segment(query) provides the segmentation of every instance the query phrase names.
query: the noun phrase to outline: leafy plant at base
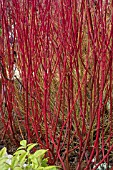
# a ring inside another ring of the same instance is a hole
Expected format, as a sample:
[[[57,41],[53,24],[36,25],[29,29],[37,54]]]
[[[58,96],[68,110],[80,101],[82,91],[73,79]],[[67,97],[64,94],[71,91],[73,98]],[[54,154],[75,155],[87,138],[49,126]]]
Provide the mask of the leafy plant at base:
[[[44,149],[37,150],[34,154],[33,152],[31,155],[30,151],[38,144],[35,143],[27,144],[26,140],[22,140],[20,143],[20,145],[21,145],[13,155],[11,159],[9,159],[6,151],[8,150],[4,147],[0,152],[0,169],[7,170],[9,170],[10,167],[10,170],[57,170],[57,167],[55,166],[50,166],[47,164],[48,160],[48,158],[44,158],[45,154],[48,151]]]

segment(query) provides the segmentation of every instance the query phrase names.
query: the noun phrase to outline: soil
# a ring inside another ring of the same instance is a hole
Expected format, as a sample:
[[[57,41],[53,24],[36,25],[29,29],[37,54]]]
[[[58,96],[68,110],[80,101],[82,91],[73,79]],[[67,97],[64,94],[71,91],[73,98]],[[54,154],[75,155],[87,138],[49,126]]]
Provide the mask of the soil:
[[[11,141],[11,140],[7,134],[5,134],[5,130],[4,130],[2,122],[0,120],[0,149],[2,149],[4,147],[8,148],[7,149],[8,154],[13,154],[16,150],[18,146],[14,141]]]

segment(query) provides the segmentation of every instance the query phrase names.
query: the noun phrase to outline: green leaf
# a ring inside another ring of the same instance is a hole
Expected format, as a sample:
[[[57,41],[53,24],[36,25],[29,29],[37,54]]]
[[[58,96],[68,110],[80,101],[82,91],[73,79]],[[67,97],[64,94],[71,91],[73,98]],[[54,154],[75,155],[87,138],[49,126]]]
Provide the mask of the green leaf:
[[[38,162],[36,158],[34,157],[31,161],[32,163],[37,164],[38,164]]]
[[[7,164],[3,164],[1,165],[0,166],[0,170],[8,170],[9,169],[9,165]]]
[[[19,167],[15,167],[14,170],[23,170],[23,168]]]
[[[27,145],[27,141],[26,140],[22,140],[21,142],[20,140],[20,145],[25,147],[25,149]]]
[[[44,170],[57,170],[56,166],[47,166],[49,167],[45,167]]]
[[[18,150],[12,155],[21,155],[26,153],[26,151],[24,150]]]
[[[22,166],[26,161],[26,159],[27,153],[23,153],[20,157],[19,161]]]
[[[23,146],[19,146],[21,147],[17,148],[17,150],[25,149],[27,148]]]
[[[41,163],[42,167],[46,167],[47,166],[48,158],[44,158],[46,159],[43,159]]]
[[[6,162],[8,158],[7,157],[4,157],[0,158],[0,165]]]
[[[33,170],[38,168],[38,164],[36,164],[32,163],[32,168]]]
[[[30,143],[26,145],[28,146],[27,147],[31,146],[33,144],[39,145],[36,143]]]
[[[42,167],[40,167],[35,170],[44,170],[44,168]]]
[[[47,151],[48,150],[42,149],[38,150],[34,153],[35,158],[36,157],[43,156],[44,158],[44,156]]]
[[[36,143],[32,144],[28,144],[27,146],[27,148],[28,146],[27,151],[29,151],[38,144]]]
[[[17,167],[19,160],[19,156],[13,156],[13,157],[11,161],[11,166],[12,170],[16,165]]]
[[[0,151],[0,157],[3,157],[6,153],[7,150],[5,146],[4,149],[3,147]]]

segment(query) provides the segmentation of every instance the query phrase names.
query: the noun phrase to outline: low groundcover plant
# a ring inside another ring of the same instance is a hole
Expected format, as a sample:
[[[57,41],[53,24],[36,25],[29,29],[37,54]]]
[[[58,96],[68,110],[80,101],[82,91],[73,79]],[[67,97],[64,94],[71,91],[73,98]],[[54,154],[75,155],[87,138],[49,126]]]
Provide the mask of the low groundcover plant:
[[[44,149],[37,150],[37,151],[33,153],[29,152],[38,144],[35,143],[27,144],[26,140],[22,140],[20,143],[20,146],[13,155],[8,156],[6,147],[0,150],[0,169],[7,170],[55,170],[59,169],[55,166],[50,166],[47,164],[48,160],[48,158],[44,158],[45,154],[48,151]]]

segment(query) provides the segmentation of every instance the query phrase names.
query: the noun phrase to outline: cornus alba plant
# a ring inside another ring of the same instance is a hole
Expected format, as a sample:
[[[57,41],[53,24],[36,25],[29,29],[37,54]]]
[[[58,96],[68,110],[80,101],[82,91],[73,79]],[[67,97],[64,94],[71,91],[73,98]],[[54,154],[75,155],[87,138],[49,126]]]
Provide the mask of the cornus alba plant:
[[[1,57],[0,66],[0,72],[1,76],[0,83],[0,96],[1,100],[0,103],[1,121],[3,126],[1,132],[2,140],[7,134],[10,140],[18,144],[19,140],[18,135],[22,139],[26,139],[30,142],[37,142],[40,148],[48,149],[49,164],[60,164],[66,170],[73,168],[77,170],[82,169],[88,170],[92,168],[96,170],[103,162],[107,166],[111,165],[113,154],[113,96],[113,8],[113,0],[101,0],[61,0],[56,1],[50,0],[43,0],[39,1],[33,0],[1,0],[0,13],[1,13],[0,24],[2,31],[0,38],[0,53]],[[18,57],[15,64],[19,72],[19,78],[14,80],[14,50]]]

